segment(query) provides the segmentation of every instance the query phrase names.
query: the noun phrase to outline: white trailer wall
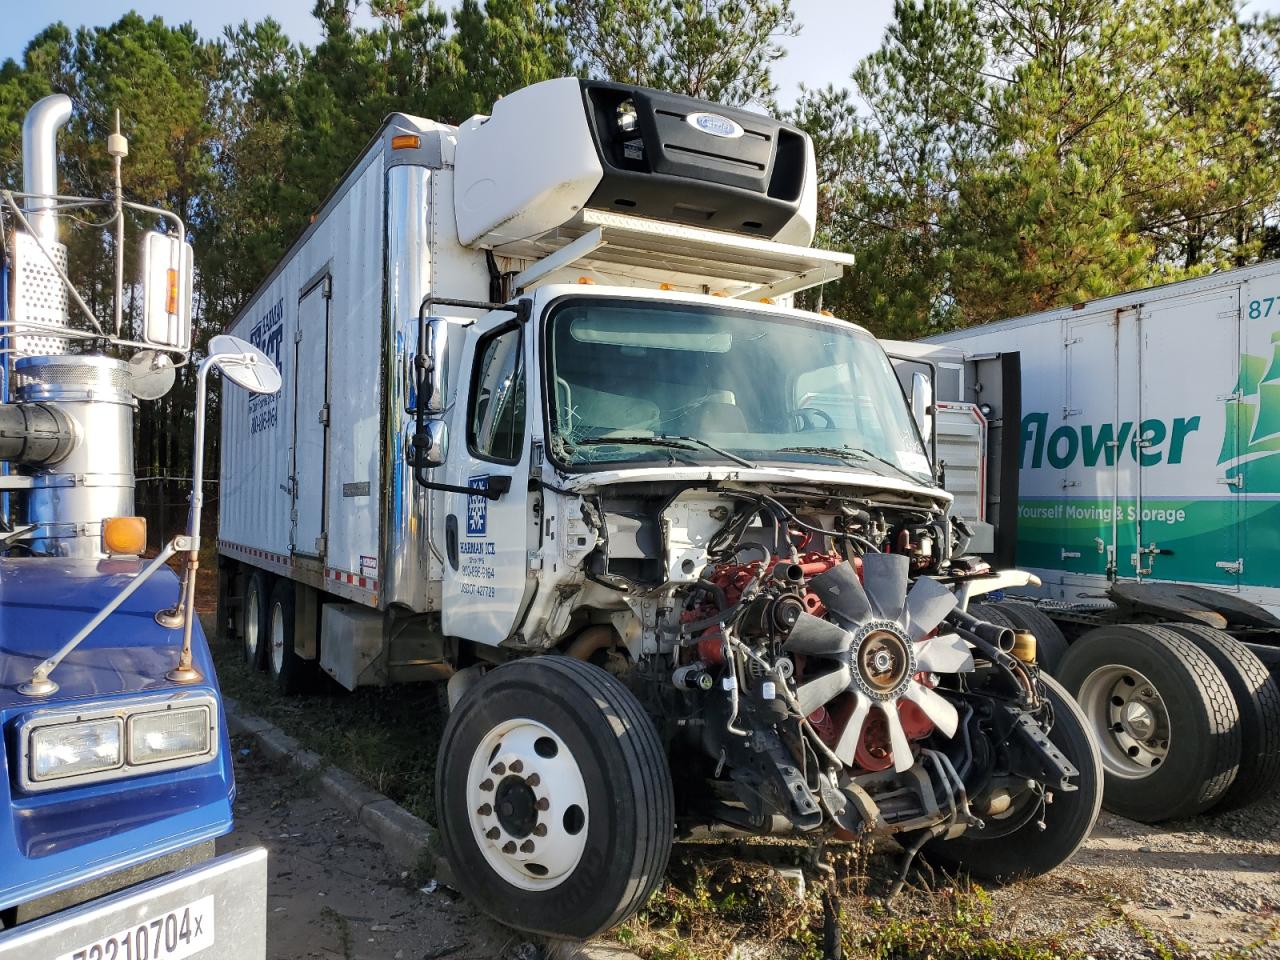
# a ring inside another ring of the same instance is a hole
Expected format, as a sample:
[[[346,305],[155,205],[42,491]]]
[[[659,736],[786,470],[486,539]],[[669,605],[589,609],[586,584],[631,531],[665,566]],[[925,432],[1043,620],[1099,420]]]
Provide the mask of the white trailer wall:
[[[932,342],[961,346],[969,354],[1019,350],[1022,363],[1023,407],[1018,534],[1018,563],[1041,572],[1052,594],[1069,600],[1097,594],[1111,565],[1119,577],[1202,583],[1241,592],[1258,603],[1280,603],[1280,383],[1276,343],[1280,343],[1280,264],[1271,263],[935,337]]]
[[[285,384],[277,397],[250,398],[242,391],[226,390],[223,410],[219,550],[283,574],[298,568],[314,577],[320,574],[333,592],[376,605],[379,575],[380,425],[383,407],[382,386],[384,153],[380,140],[366,153],[299,243],[227,331],[259,345],[279,364]]]

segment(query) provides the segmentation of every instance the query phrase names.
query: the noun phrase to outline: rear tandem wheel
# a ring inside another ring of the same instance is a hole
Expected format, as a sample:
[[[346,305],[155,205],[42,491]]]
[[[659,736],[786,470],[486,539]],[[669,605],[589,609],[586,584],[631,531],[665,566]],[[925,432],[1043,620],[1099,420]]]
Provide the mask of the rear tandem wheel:
[[[1060,664],[1056,676],[1076,698],[1097,739],[1105,772],[1104,806],[1116,813],[1147,823],[1195,815],[1210,808],[1225,796],[1239,768],[1242,747],[1239,712],[1225,678],[1213,661],[1184,636],[1167,628],[1123,623],[1094,628],[1072,643]]]

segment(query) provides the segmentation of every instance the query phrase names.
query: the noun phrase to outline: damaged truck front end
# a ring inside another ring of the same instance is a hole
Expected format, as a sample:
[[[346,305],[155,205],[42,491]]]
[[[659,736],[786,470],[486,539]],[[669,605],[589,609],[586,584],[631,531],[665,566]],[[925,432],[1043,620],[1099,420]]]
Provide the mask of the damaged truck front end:
[[[1034,639],[968,615],[968,597],[1029,579],[967,554],[968,530],[933,477],[919,431],[883,351],[870,335],[851,325],[798,311],[722,305],[709,298],[637,301],[615,291],[541,290],[522,311],[530,321],[493,320],[519,336],[506,376],[487,387],[482,366],[471,408],[483,421],[461,425],[473,456],[487,424],[531,422],[533,456],[489,492],[498,465],[473,462],[453,479],[465,494],[471,531],[482,526],[495,563],[459,561],[459,593],[478,598],[452,615],[446,594],[444,632],[485,606],[486,586],[510,584],[514,619],[499,651],[561,653],[635,711],[589,727],[594,741],[636,739],[622,761],[648,770],[646,786],[606,778],[609,790],[634,796],[591,801],[590,755],[580,756],[554,722],[519,716],[533,696],[556,696],[563,681],[532,656],[495,669],[481,662],[455,673],[450,698],[458,704],[440,753],[446,845],[470,893],[509,922],[586,936],[619,917],[612,896],[599,911],[577,906],[562,919],[513,913],[511,900],[483,878],[547,893],[590,873],[585,828],[601,816],[609,832],[630,835],[618,818],[644,819],[659,793],[666,818],[628,875],[648,892],[660,877],[673,822],[684,835],[700,827],[845,840],[892,835],[905,849],[903,869],[922,849],[936,861],[992,879],[1044,872],[1066,859],[1087,835],[1099,809],[1098,758],[1074,705],[1035,665]],[[523,517],[519,577],[503,571],[503,531]],[[481,321],[467,335],[463,367],[490,342]],[[543,675],[523,696],[501,697],[527,671]],[[478,722],[490,731],[462,748],[454,739]],[[466,532],[445,542],[447,555],[466,546]],[[517,401],[543,416],[518,414]]]

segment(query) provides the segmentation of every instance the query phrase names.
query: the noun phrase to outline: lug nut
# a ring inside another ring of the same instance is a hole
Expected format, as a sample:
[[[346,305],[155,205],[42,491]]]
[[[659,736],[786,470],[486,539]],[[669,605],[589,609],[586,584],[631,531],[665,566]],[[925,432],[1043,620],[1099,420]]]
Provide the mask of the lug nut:
[[[509,855],[516,853],[516,844],[512,841],[507,841],[502,848],[503,853]]]
[[[507,771],[505,766],[501,761],[491,768],[491,772],[496,776],[502,776]]]
[[[515,760],[510,764],[509,769],[511,773],[518,774],[522,773],[524,768],[523,764],[521,760]]]
[[[525,781],[528,786],[532,788],[539,786],[541,781],[538,773],[532,773],[527,777]]]
[[[547,828],[544,824],[538,823],[533,829],[532,834],[537,837],[545,837],[547,833]]]
[[[496,827],[494,827],[485,833],[486,838],[490,840],[495,840],[499,838],[502,832]]]
[[[546,798],[541,798],[537,800],[536,809],[540,811],[545,811],[549,809],[549,800]]]
[[[490,804],[486,803],[477,809],[477,815],[484,817],[491,816],[493,811]]]
[[[534,843],[530,840],[525,840],[519,847],[520,851],[524,853],[533,853],[535,848]]]
[[[483,791],[492,791],[494,788],[493,780],[489,779],[485,779],[478,787]]]

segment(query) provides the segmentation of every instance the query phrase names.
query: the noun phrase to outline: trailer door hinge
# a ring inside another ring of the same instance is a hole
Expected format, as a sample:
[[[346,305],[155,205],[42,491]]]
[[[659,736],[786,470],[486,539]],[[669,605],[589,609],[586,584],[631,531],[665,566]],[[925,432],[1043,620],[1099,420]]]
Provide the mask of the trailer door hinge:
[[[315,539],[315,549],[317,554],[322,555],[326,552],[327,546],[327,535],[321,535]]]
[[[1220,402],[1226,402],[1239,401],[1243,399],[1243,393],[1238,389],[1231,393],[1217,396],[1216,400]]]
[[[1064,346],[1068,347],[1074,344],[1080,343],[1083,338],[1069,338],[1064,340]]]
[[[1064,489],[1080,486],[1080,481],[1076,480],[1065,480],[1061,482]]]
[[[1080,415],[1082,410],[1069,408],[1063,407],[1063,415],[1064,419],[1067,418]]]
[[[1077,559],[1081,557],[1081,553],[1078,551],[1069,551],[1064,548],[1061,551],[1061,559]]]
[[[326,275],[322,283],[322,294],[325,299],[332,299],[332,279],[331,275]]]
[[[529,549],[527,552],[527,568],[530,570],[541,570],[543,566],[541,551],[537,549]]]
[[[1222,477],[1217,479],[1217,484],[1230,486],[1238,489],[1244,487],[1244,478],[1239,474],[1232,476]]]
[[[321,406],[321,407],[318,413],[318,420],[321,425],[328,425],[330,421],[330,405],[326,403]]]
[[[1232,561],[1219,561],[1215,564],[1216,568],[1223,570],[1233,575],[1239,575],[1243,573],[1244,565],[1243,558]]]
[[[295,330],[294,339],[295,344],[300,343],[303,338],[303,331],[300,326]]]

